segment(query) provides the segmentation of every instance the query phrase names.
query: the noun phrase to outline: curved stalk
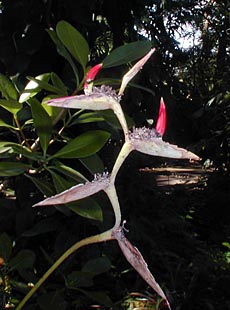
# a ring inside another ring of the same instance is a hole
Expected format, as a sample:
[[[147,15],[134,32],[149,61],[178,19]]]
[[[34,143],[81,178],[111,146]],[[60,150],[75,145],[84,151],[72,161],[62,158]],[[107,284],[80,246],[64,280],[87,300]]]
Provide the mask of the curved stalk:
[[[129,141],[128,138],[127,140],[123,145],[121,149],[114,165],[112,171],[110,179],[110,183],[113,184],[115,183],[115,179],[120,168],[125,160],[128,156],[134,149],[132,145]]]
[[[34,286],[27,294],[23,299],[18,305],[15,310],[21,310],[22,308],[26,303],[33,295],[46,280],[68,257],[80,248],[82,247],[90,244],[102,242],[114,239],[112,235],[113,228],[111,229],[106,231],[100,234],[88,237],[79,241],[69,248],[47,271],[38,281]]]
[[[120,206],[116,190],[114,183],[111,183],[109,187],[104,190],[108,197],[110,201],[113,208],[114,213],[115,217],[115,224],[112,230],[115,230],[119,228],[120,227],[121,219],[121,213]]]

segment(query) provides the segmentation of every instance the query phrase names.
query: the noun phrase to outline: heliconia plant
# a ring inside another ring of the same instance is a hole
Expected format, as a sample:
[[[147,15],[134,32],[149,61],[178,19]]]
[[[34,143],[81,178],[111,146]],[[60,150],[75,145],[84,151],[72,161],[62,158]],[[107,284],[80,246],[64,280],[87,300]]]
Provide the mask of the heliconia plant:
[[[141,253],[128,240],[125,235],[124,223],[121,216],[120,206],[115,184],[117,174],[125,160],[132,151],[138,151],[149,155],[166,157],[171,158],[179,158],[193,160],[199,160],[199,157],[193,153],[177,146],[166,142],[162,138],[166,129],[166,106],[162,97],[160,103],[159,113],[155,129],[145,128],[135,128],[129,130],[123,110],[121,100],[125,89],[130,80],[138,73],[146,62],[156,50],[153,47],[149,52],[130,69],[123,77],[120,89],[117,94],[110,86],[93,87],[93,82],[98,72],[104,67],[101,63],[91,68],[86,75],[84,86],[84,90],[85,94],[51,99],[47,102],[47,106],[53,106],[66,109],[70,109],[105,110],[109,109],[113,111],[120,123],[124,136],[124,143],[118,155],[111,172],[97,173],[92,181],[86,181],[76,185],[56,195],[47,198],[42,201],[35,204],[33,207],[63,204],[82,199],[95,194],[100,191],[104,191],[108,197],[113,208],[115,219],[114,226],[108,230],[100,234],[89,237],[80,241],[75,244],[62,255],[29,292],[17,307],[17,310],[21,309],[27,301],[58,266],[68,257],[79,248],[89,244],[101,242],[109,240],[117,240],[120,247],[126,258],[133,267],[148,284],[166,303],[170,310],[170,305],[167,297],[151,273]]]

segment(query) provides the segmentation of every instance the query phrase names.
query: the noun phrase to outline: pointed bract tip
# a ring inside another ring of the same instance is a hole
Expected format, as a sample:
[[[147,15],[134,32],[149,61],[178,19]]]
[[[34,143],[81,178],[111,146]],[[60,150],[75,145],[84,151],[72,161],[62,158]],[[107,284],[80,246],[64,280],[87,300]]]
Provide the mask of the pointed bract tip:
[[[164,102],[163,97],[161,97],[159,111],[158,117],[156,125],[156,131],[162,136],[164,135],[166,128],[167,117],[166,112],[166,107]]]
[[[98,73],[101,69],[103,65],[104,64],[100,63],[96,65],[91,68],[86,75],[84,86],[84,88],[87,88],[89,83],[93,81]]]

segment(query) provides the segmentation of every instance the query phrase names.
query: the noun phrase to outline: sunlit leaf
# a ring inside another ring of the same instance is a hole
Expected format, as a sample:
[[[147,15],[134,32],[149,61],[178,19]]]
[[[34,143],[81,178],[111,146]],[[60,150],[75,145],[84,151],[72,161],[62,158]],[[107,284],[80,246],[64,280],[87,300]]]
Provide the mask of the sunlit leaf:
[[[5,120],[0,119],[0,127],[5,127],[11,129],[15,131],[16,131],[20,130],[16,127],[14,127],[14,126],[9,124],[4,121]]]
[[[39,87],[39,83],[35,81],[43,81],[48,82],[50,78],[50,73],[44,73],[46,74],[42,74],[35,77],[35,80],[32,80],[28,82],[23,91],[21,95],[20,94],[19,102],[22,103],[26,101],[30,98],[34,97],[36,95],[41,91],[41,87]]]

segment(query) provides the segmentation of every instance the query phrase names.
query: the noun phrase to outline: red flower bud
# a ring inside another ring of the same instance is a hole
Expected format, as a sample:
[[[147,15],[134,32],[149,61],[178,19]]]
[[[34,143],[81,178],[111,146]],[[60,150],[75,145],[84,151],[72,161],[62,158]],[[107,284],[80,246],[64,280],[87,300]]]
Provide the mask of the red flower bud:
[[[167,119],[166,114],[166,107],[163,99],[161,96],[160,105],[159,112],[157,122],[156,124],[156,128],[155,128],[158,133],[162,136],[164,135],[166,127],[166,123]]]
[[[85,79],[84,88],[85,89],[87,88],[89,83],[93,81],[100,70],[102,68],[103,64],[101,63],[99,64],[98,64],[92,67],[87,74]]]

